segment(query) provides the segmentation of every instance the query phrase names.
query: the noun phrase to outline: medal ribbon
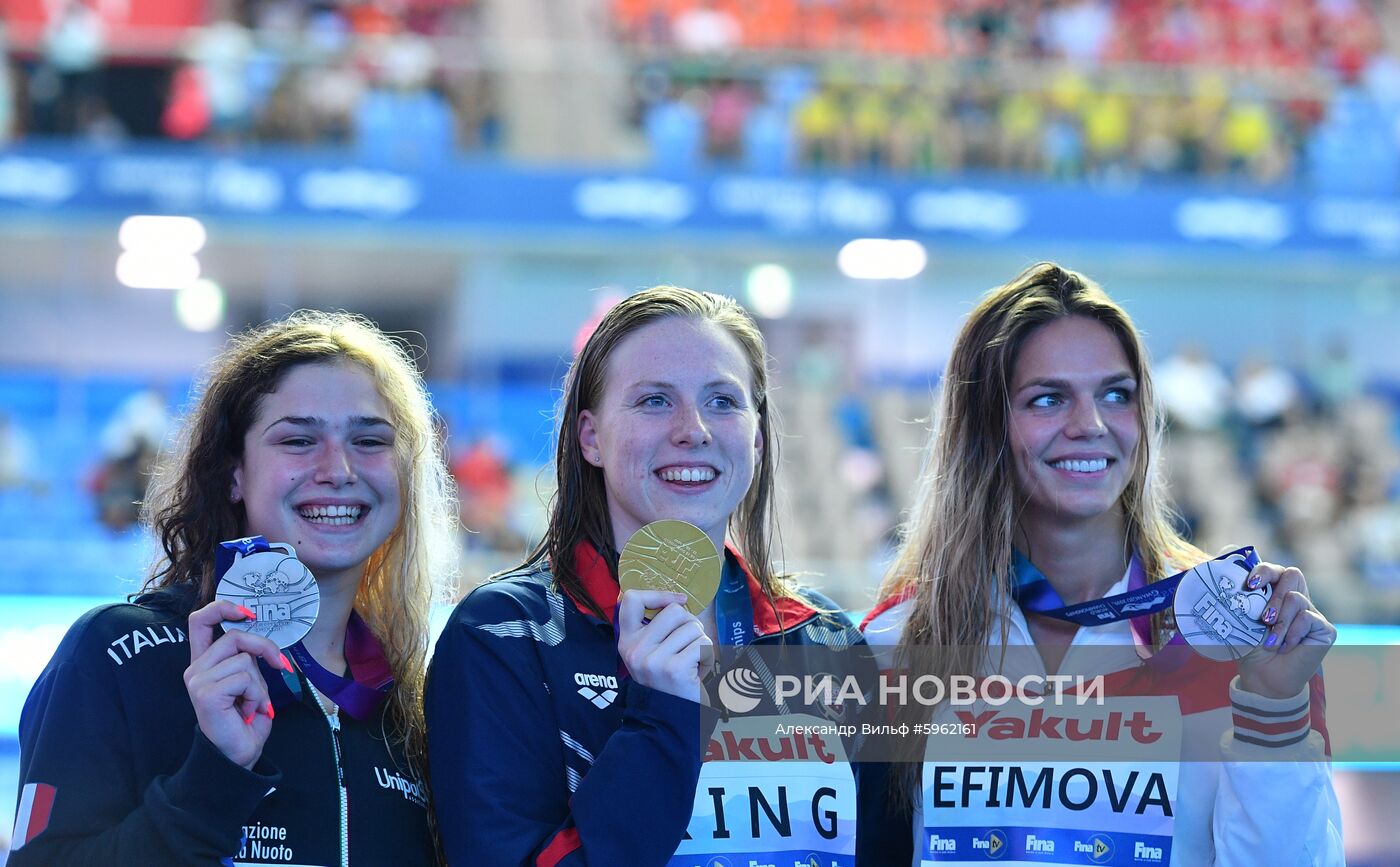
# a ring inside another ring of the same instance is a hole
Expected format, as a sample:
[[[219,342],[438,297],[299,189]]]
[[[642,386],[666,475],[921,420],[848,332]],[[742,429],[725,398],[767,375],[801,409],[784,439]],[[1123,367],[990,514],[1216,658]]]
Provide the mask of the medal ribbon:
[[[1129,564],[1129,591],[1112,596],[1067,606],[1045,576],[1020,551],[1013,551],[1014,600],[1027,611],[1085,626],[1093,626],[1150,616],[1171,607],[1178,586],[1183,578],[1193,570],[1188,570],[1149,584],[1139,557],[1135,552]],[[1250,570],[1260,562],[1253,547],[1245,547],[1215,559],[1224,559],[1238,556],[1243,557]]]
[[[1140,649],[1152,647],[1150,616],[1171,607],[1179,584],[1192,570],[1188,570],[1149,584],[1138,554],[1134,552],[1129,565],[1129,590],[1120,594],[1067,606],[1047,578],[1021,552],[1013,550],[1013,598],[1024,610],[1084,626],[1097,626],[1129,619],[1134,638]],[[1247,546],[1214,559],[1242,558],[1251,571],[1260,561],[1253,546]],[[1168,645],[1184,644],[1185,640],[1178,632],[1169,640]]]
[[[352,610],[345,633],[344,650],[350,677],[333,674],[318,663],[300,641],[288,648],[288,653],[311,684],[325,696],[357,720],[365,721],[373,717],[394,685],[393,672],[375,636],[360,616]],[[253,536],[219,543],[216,553],[216,580],[224,574],[239,554],[244,556],[274,550],[263,536]],[[271,668],[259,659],[259,667],[270,687],[279,680],[296,700],[300,700],[302,693],[300,680],[286,671],[279,671],[281,678],[270,678]]]
[[[735,560],[726,551],[722,577],[714,602],[718,636],[721,644],[742,647],[750,643],[754,637],[753,608],[746,576]]]
[[[300,641],[288,648],[288,653],[312,685],[323,695],[357,720],[366,721],[372,718],[388,695],[394,684],[393,673],[376,638],[358,613],[352,610],[346,630],[344,650],[350,678],[333,674],[315,660]]]

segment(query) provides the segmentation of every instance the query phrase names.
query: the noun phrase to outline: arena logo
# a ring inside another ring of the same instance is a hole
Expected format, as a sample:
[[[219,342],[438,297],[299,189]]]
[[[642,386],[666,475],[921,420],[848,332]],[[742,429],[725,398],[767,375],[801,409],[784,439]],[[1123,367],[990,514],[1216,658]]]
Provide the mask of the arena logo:
[[[577,693],[600,709],[608,708],[616,699],[618,695],[619,685],[617,678],[613,676],[583,673],[575,673],[574,679],[578,688]]]

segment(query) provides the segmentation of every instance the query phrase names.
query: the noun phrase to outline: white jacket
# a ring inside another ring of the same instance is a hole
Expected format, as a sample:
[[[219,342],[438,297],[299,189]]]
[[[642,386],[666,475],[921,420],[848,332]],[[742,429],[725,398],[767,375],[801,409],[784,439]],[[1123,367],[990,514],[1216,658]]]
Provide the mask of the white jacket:
[[[1322,707],[1321,676],[1295,697],[1275,700],[1239,690],[1237,677],[1215,689],[1187,680],[1199,668],[1190,662],[1176,675],[1189,697],[1179,699],[1184,741],[1207,732],[1219,744],[1218,761],[1179,762],[1169,864],[1184,867],[1199,865],[1344,865],[1340,811],[1333,787]],[[1124,683],[1143,667],[1127,620],[1078,630],[1059,670],[1113,669],[1106,678],[1106,694],[1137,695]],[[912,600],[877,607],[862,627],[868,642],[883,652],[880,667],[889,670]],[[1008,622],[1008,645],[1034,645],[1026,619],[1018,605],[1008,603],[1001,614]],[[924,824],[920,810],[914,817],[914,867],[935,863],[923,860]],[[1089,859],[1035,860],[1000,860],[1002,864],[1091,863]],[[1120,853],[1102,863],[1152,864]],[[1059,812],[1057,825],[1074,820],[1057,802],[1049,810]],[[962,862],[963,853],[938,855],[938,864]],[[1127,574],[1105,596],[1127,591]],[[985,853],[967,853],[967,863],[986,863]],[[1001,622],[992,627],[992,644],[1001,644]],[[953,717],[940,709],[938,720]],[[1012,671],[1003,671],[1015,683]]]

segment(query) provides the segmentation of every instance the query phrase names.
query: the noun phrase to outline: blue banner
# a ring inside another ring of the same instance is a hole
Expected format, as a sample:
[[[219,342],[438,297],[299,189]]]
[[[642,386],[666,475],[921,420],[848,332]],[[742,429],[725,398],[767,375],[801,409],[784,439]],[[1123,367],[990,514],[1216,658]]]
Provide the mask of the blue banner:
[[[261,151],[225,155],[200,148],[152,145],[142,149],[98,150],[76,145],[27,143],[0,152],[0,216],[171,213],[227,219],[315,220],[375,226],[485,232],[552,231],[668,231],[772,237],[797,241],[837,241],[858,237],[903,237],[928,241],[1047,242],[1172,245],[1189,249],[1312,250],[1390,257],[1400,256],[1400,198],[1310,194],[1300,190],[1264,193],[1248,189],[1138,184],[1094,187],[1005,178],[898,179],[884,176],[765,175],[710,173],[675,177],[625,171],[525,168],[506,164],[464,161],[425,169],[354,162],[340,151]]]

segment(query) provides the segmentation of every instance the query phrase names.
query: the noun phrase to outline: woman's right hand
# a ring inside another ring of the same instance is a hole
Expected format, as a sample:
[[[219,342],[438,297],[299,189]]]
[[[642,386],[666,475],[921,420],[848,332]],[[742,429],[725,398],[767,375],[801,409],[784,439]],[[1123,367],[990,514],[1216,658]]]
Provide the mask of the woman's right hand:
[[[208,740],[233,762],[249,769],[257,762],[271,729],[274,714],[266,684],[256,664],[256,658],[261,657],[271,666],[291,671],[290,664],[273,641],[233,628],[215,641],[214,629],[220,622],[252,619],[252,612],[231,602],[216,600],[191,614],[188,625],[191,663],[184,673],[184,681],[201,730]]]
[[[632,679],[648,687],[699,703],[703,701],[702,680],[714,665],[713,643],[698,618],[685,608],[686,594],[651,590],[629,590],[622,593],[618,609],[618,651]],[[649,609],[660,609],[653,619],[646,621],[645,612]]]

